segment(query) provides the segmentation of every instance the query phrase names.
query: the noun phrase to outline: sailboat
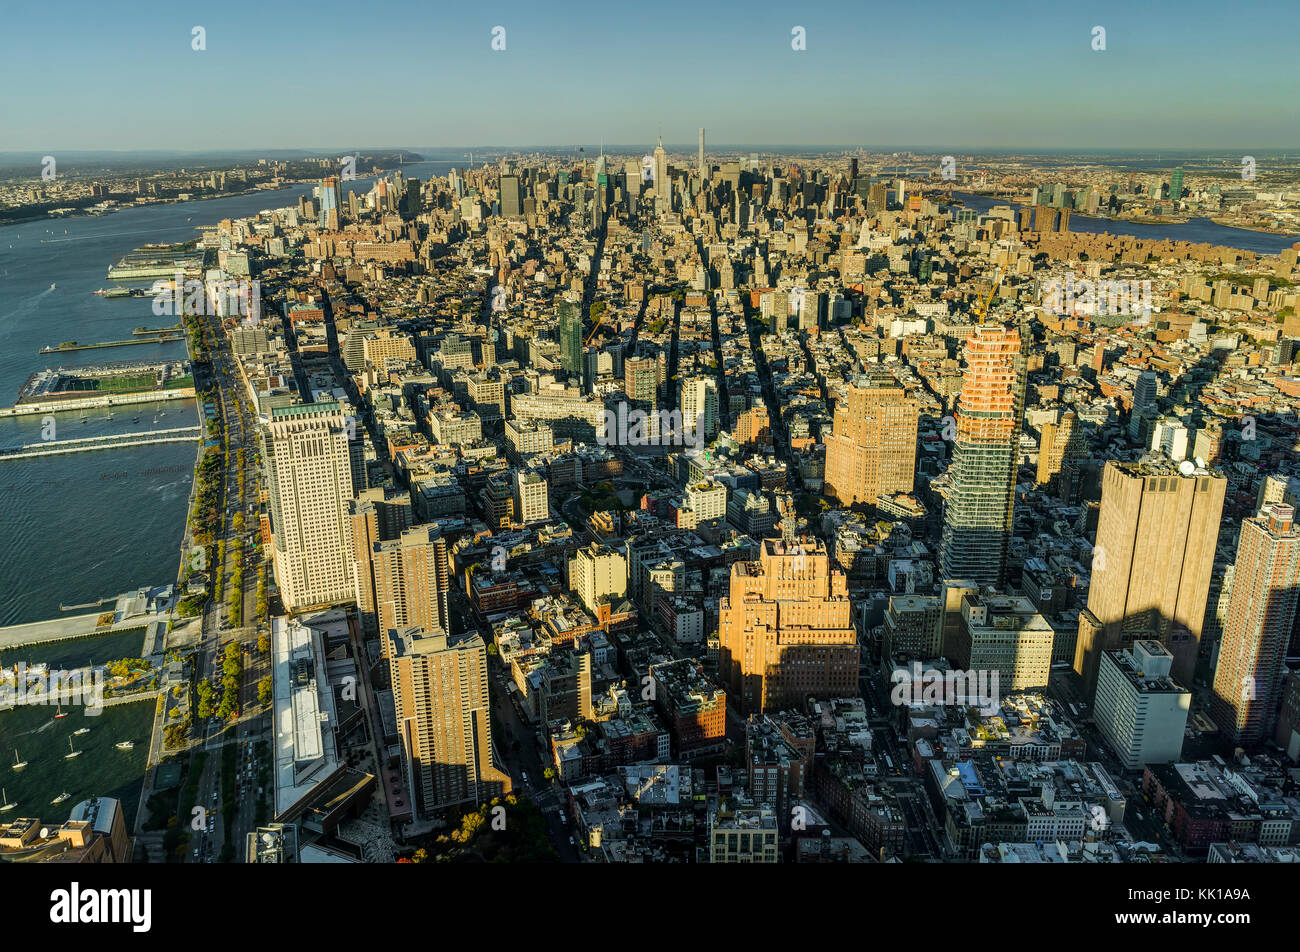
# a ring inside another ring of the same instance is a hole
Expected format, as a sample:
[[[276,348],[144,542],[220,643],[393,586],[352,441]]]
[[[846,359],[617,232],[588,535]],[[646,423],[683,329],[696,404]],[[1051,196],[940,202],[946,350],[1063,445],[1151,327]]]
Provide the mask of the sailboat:
[[[81,752],[74,749],[72,739],[71,737],[67,738],[69,742],[70,754],[64,755],[65,759],[72,759],[79,756]]]
[[[20,771],[27,766],[27,761],[20,760],[18,751],[15,747],[15,762],[12,768],[16,771]]]
[[[3,802],[0,806],[0,811],[4,811],[6,812],[15,809],[18,804],[9,802],[7,796],[7,791],[0,787],[0,793],[3,797]]]
[[[54,716],[55,719],[59,719],[64,718],[69,715],[61,711],[61,705],[56,707],[56,713]]]

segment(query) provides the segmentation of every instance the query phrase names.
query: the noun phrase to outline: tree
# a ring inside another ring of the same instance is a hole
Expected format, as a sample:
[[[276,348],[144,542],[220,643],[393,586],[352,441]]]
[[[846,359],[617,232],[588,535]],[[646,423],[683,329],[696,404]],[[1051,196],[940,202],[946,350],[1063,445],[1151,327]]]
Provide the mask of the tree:
[[[268,676],[259,680],[257,689],[259,703],[265,704],[271,699],[272,693],[272,679]]]

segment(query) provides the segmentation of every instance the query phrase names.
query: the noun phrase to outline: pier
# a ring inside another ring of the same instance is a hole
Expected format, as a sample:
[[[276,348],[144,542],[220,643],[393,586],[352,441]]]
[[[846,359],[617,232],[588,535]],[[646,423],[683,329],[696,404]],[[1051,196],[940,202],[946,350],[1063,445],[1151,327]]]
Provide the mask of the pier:
[[[203,428],[199,426],[184,427],[116,434],[112,434],[55,441],[47,441],[0,449],[0,460],[25,459],[55,455],[130,447],[163,443],[192,442],[201,436]]]
[[[132,339],[109,341],[85,344],[70,342],[56,346],[45,346],[37,352],[42,355],[57,353],[136,345],[185,341],[184,334],[174,334],[168,335],[159,334],[149,335],[141,334]]]
[[[106,408],[194,398],[195,394],[194,388],[190,386],[149,392],[129,393],[103,393],[91,396],[52,401],[34,401],[0,409],[0,418]]]

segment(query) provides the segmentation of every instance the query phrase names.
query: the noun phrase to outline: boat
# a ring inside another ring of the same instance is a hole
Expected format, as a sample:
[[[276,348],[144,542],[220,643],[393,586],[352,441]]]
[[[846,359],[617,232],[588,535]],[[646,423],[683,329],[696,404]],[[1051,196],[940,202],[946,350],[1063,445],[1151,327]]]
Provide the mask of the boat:
[[[79,756],[81,752],[74,749],[71,737],[68,737],[69,743],[70,753],[64,756],[65,759],[72,759]]]
[[[72,732],[76,735],[82,735],[88,733],[90,729],[88,727],[84,727]]]
[[[115,745],[116,749],[125,750],[131,750],[134,746],[134,741],[126,741],[120,742]]]
[[[64,718],[69,715],[61,711],[61,705],[56,707],[56,713],[54,716],[55,719],[59,719]]]
[[[106,290],[102,288],[96,290],[91,293],[98,296],[105,296]]]
[[[64,801],[70,797],[70,793],[65,791],[51,800],[51,804],[56,804],[60,803]]]
[[[16,771],[20,771],[27,766],[28,762],[20,760],[19,757],[18,751],[15,747],[15,762],[12,768]]]
[[[7,796],[7,791],[0,787],[0,796],[2,796],[4,801],[0,806],[0,811],[4,811],[6,812],[15,809],[18,804],[9,802]]]
[[[49,290],[52,291],[56,290],[57,285],[55,284],[57,283],[52,283],[50,286]]]

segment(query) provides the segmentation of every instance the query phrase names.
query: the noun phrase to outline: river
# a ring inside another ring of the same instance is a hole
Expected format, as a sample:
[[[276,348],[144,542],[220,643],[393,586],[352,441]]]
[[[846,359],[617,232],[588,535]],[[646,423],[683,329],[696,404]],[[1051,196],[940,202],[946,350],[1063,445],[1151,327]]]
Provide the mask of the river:
[[[141,586],[172,583],[176,576],[197,444],[179,443],[0,462],[0,627],[59,616],[59,604],[81,604]],[[131,208],[105,215],[0,226],[0,405],[12,405],[28,375],[42,368],[142,359],[185,358],[185,342],[137,345],[39,356],[39,348],[72,339],[84,343],[131,338],[133,327],[170,325],[174,319],[153,315],[151,298],[104,299],[91,292],[109,286],[106,270],[124,254],[145,243],[180,242],[197,237],[196,228],[293,204],[313,186],[298,185],[280,190],[182,203]],[[83,422],[75,411],[57,415],[57,439],[194,425],[200,421],[193,401],[172,401],[125,409],[91,411]],[[40,441],[41,416],[0,418],[0,447]],[[454,161],[417,162],[403,168],[404,176],[422,179],[446,173]],[[344,183],[344,191],[368,191],[373,178]]]

